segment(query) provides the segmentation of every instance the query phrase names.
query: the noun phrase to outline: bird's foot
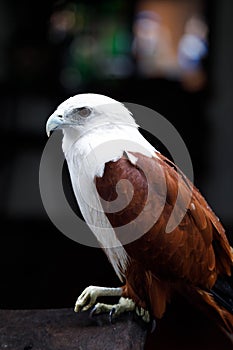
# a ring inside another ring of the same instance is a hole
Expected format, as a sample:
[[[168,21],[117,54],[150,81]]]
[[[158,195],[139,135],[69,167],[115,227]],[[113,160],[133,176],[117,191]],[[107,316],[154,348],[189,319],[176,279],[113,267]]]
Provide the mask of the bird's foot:
[[[138,306],[134,303],[132,299],[121,297],[122,293],[122,288],[110,288],[93,286],[89,286],[84,290],[78,298],[75,305],[74,311],[77,312],[85,311],[93,307],[90,313],[90,318],[97,314],[105,313],[109,313],[109,320],[112,324],[113,319],[117,318],[121,314],[125,312],[130,312],[134,311],[145,323],[150,323],[150,315],[149,311],[143,308]],[[119,296],[120,298],[118,303],[113,305],[102,303],[96,303],[97,298],[104,296]]]
[[[85,311],[89,309],[93,306],[94,306],[98,297],[109,296],[118,296],[120,297],[122,293],[122,288],[110,288],[94,286],[89,286],[84,290],[78,298],[75,305],[74,311],[76,312]]]
[[[101,303],[97,303],[92,310],[90,314],[90,318],[97,314],[104,313],[109,313],[109,319],[110,323],[113,323],[113,319],[117,318],[121,313],[133,311],[136,309],[136,306],[132,299],[121,297],[118,303],[113,305]]]
[[[144,322],[149,323],[150,321],[150,315],[149,311],[141,307],[138,307],[138,305],[135,309],[136,314],[140,317],[141,317]]]

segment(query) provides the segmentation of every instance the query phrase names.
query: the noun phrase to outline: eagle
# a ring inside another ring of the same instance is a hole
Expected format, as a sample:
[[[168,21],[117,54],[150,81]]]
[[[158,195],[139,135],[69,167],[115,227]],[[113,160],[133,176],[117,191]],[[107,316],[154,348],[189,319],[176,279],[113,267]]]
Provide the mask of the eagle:
[[[233,252],[221,223],[199,191],[174,163],[158,151],[143,137],[132,114],[124,104],[104,95],[88,93],[73,96],[61,103],[47,121],[46,128],[48,137],[53,130],[63,129],[62,148],[67,162],[74,194],[84,219],[96,237],[101,247],[105,252],[122,284],[119,288],[88,286],[78,298],[75,305],[75,311],[80,312],[90,309],[92,315],[108,311],[111,319],[126,311],[134,310],[146,323],[153,319],[160,319],[164,315],[167,303],[178,293],[215,320],[220,327],[229,333],[233,333],[233,292],[230,282],[231,271],[233,262]],[[113,305],[97,302],[97,297],[112,296],[119,297],[119,302]]]

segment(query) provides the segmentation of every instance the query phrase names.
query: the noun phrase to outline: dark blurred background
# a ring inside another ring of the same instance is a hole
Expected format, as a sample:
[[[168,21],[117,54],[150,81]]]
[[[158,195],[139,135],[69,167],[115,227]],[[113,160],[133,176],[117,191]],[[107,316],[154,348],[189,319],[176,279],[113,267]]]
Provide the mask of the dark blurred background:
[[[233,242],[233,188],[232,184],[233,172],[233,68],[233,2],[229,0],[144,0],[138,1],[128,0],[72,1],[54,0],[33,2],[26,0],[18,2],[11,0],[0,0],[0,58],[1,152],[0,193],[1,231],[0,260],[1,272],[0,287],[1,293],[0,308],[48,308],[73,306],[77,295],[89,284],[118,286],[119,282],[102,250],[82,246],[70,240],[56,229],[50,221],[41,203],[38,180],[40,157],[46,142],[45,124],[48,117],[58,104],[70,96],[78,93],[91,92],[108,95],[123,102],[132,102],[153,108],[173,123],[188,147],[193,163],[196,186],[200,189],[224,224],[229,238]]]

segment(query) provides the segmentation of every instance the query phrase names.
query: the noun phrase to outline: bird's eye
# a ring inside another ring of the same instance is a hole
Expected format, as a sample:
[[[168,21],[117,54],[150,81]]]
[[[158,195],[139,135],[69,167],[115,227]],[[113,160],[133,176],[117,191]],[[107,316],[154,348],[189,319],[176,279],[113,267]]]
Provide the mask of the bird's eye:
[[[84,118],[89,116],[91,113],[91,109],[90,109],[87,107],[82,107],[83,108],[79,108],[78,114],[82,117],[84,117]]]
[[[82,108],[77,108],[71,109],[73,110],[69,112],[67,116],[68,118],[69,119],[70,119],[75,122],[81,119],[80,118],[80,117],[85,118],[89,116],[91,114],[92,110],[91,108],[85,107],[80,107]]]

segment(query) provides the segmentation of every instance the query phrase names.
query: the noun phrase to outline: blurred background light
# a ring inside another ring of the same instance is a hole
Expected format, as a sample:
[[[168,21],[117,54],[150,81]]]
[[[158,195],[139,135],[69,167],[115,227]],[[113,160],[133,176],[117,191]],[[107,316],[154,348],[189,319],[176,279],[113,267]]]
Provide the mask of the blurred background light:
[[[79,1],[65,3],[54,9],[50,17],[49,38],[53,44],[63,45],[63,56],[60,83],[68,93],[77,88],[82,88],[83,84],[94,79],[120,79],[132,76],[136,73],[141,77],[150,78],[162,77],[183,82],[187,89],[202,89],[205,79],[205,73],[202,67],[202,61],[208,54],[208,46],[207,41],[208,27],[203,14],[201,1],[169,0],[141,0],[136,3],[134,9],[134,20],[131,5],[118,0],[113,0],[110,7],[107,1],[101,1],[99,5],[99,12],[91,3]],[[132,16],[132,23],[128,21],[129,15]],[[198,81],[203,83],[191,84]]]
[[[134,24],[134,31],[133,52],[135,56],[139,73],[148,77],[163,77],[183,81],[187,89],[201,89],[203,85],[198,85],[186,84],[189,73],[192,77],[191,81],[195,81],[201,74],[206,75],[202,68],[202,60],[207,56],[208,52],[207,38],[208,28],[203,16],[201,2],[197,1],[198,2],[179,0],[175,1],[169,0],[143,0],[138,2]],[[203,84],[206,79],[202,79]],[[203,20],[199,15],[201,13]]]
[[[189,70],[198,69],[202,59],[206,56],[208,50],[207,47],[206,43],[196,36],[192,34],[186,34],[181,38],[179,46],[179,62],[182,68],[186,70]]]
[[[111,1],[111,6],[105,1],[100,2],[98,11],[91,3],[87,3],[80,1],[59,5],[59,9],[55,8],[50,18],[49,39],[55,45],[63,45],[63,51],[62,67],[60,75],[60,82],[63,87],[69,94],[77,88],[81,88],[87,83],[93,79],[111,79],[115,77],[122,78],[131,76],[134,71],[134,63],[131,54],[131,43],[132,39],[130,22],[128,24],[128,13],[130,6],[118,0]]]
[[[208,52],[208,37],[207,39],[208,30],[207,26],[204,20],[200,18],[195,17],[191,17],[187,22],[185,28],[185,32],[183,36],[182,36],[180,40],[178,49],[179,61],[180,66],[185,70],[197,70],[202,68],[202,63],[203,59],[207,56]]]

